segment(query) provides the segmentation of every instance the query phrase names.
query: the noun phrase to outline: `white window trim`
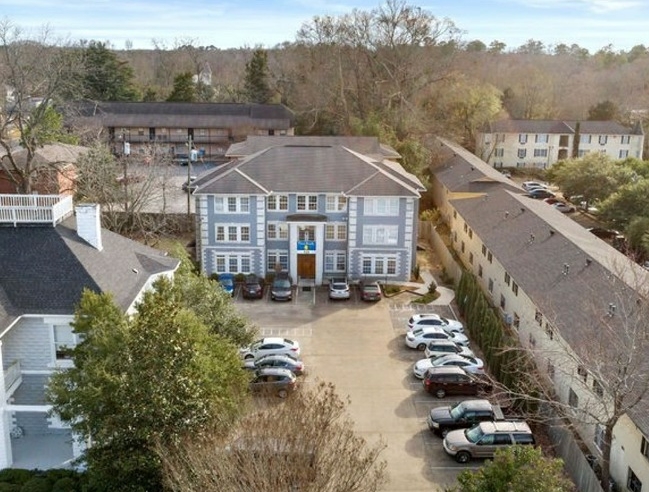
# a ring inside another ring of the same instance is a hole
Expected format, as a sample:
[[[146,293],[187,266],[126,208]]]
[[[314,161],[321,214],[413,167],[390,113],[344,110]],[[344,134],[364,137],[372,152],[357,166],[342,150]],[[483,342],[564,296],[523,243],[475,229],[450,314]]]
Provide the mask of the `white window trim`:
[[[390,277],[397,276],[398,272],[398,259],[397,255],[387,254],[363,254],[361,257],[361,271],[362,275],[375,275],[383,277]],[[364,266],[365,260],[371,260],[371,272],[364,272]],[[394,261],[395,270],[394,273],[388,273],[388,264],[390,260]],[[382,272],[378,273],[376,266],[380,263],[383,267]]]
[[[326,212],[343,212],[347,210],[347,197],[343,195],[326,195]],[[330,201],[333,200],[333,208],[330,207]]]
[[[249,224],[219,223],[214,225],[215,241],[222,243],[240,243],[249,244],[252,239],[252,228]],[[237,240],[229,240],[229,227],[236,227],[237,231]],[[242,240],[242,228],[248,227],[248,232],[249,240]],[[218,228],[223,226],[224,230],[224,239],[218,239]]]
[[[279,221],[272,221],[267,223],[266,230],[266,238],[269,240],[288,240],[289,236],[289,228],[288,223]],[[275,226],[275,235],[271,235],[269,229],[271,225]],[[280,233],[283,231],[285,232],[284,236]]]
[[[399,239],[399,225],[365,225],[363,228],[363,245],[398,245]],[[379,241],[379,233],[384,234],[384,241]]]
[[[235,214],[250,213],[250,196],[228,195],[214,196],[213,209],[214,207],[214,213],[221,214]],[[236,211],[230,211],[229,209],[229,198],[236,198]],[[244,209],[242,205],[245,199],[247,202],[247,207]]]
[[[268,211],[288,211],[288,195],[271,195],[267,197],[266,203],[266,207]],[[281,206],[281,198],[285,198],[285,206],[283,209]],[[274,199],[275,203],[275,207],[271,207],[270,197]]]
[[[70,345],[69,348],[74,348],[82,341],[82,337],[74,332],[71,322],[67,322],[63,320],[59,321],[49,321],[50,328],[51,350],[51,357],[52,363],[48,364],[49,367],[58,367],[69,368],[74,366],[74,363],[72,359],[57,358],[56,351],[57,353],[57,345],[55,331],[57,326],[68,326],[71,332],[73,345]]]
[[[266,255],[267,267],[266,265],[267,271],[275,271],[275,265],[278,263],[282,263],[277,261],[282,256],[286,256],[286,267],[283,266],[283,272],[288,270],[290,258],[289,257],[289,250],[267,250]],[[272,262],[268,261],[270,256],[273,256],[274,260]]]
[[[339,250],[331,250],[325,252],[324,269],[325,273],[343,273],[347,271],[347,255],[345,251]],[[327,268],[327,257],[332,258],[333,262],[333,269]],[[344,266],[343,270],[338,268],[338,261],[341,256],[344,261],[343,262]]]
[[[244,273],[244,274],[252,272],[252,258],[249,253],[239,254],[221,253],[217,253],[214,257],[214,271],[217,273],[231,273],[233,274]],[[225,270],[219,272],[218,265],[218,258],[224,258],[225,264]],[[230,260],[235,257],[237,261],[237,267],[236,271],[230,271]],[[248,259],[249,269],[245,271],[242,266],[242,259]]]
[[[296,197],[296,211],[318,211],[318,195],[310,194],[297,194]],[[305,208],[299,208],[299,199],[304,197],[305,203]],[[312,208],[313,204],[311,199],[315,197],[315,208]]]
[[[400,201],[398,197],[365,197],[364,202],[364,216],[399,216],[399,211]],[[385,210],[380,211],[380,207]],[[383,207],[380,206],[382,203]]]
[[[347,231],[347,223],[337,222],[338,223],[333,223],[329,223],[325,225],[325,241],[346,241],[348,236]],[[327,236],[327,227],[333,227],[334,237],[329,239]]]

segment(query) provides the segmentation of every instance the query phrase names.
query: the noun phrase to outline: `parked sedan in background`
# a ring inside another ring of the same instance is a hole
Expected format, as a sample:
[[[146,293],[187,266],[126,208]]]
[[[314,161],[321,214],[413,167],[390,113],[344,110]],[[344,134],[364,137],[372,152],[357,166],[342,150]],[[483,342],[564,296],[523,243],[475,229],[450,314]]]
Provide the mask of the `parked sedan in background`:
[[[540,182],[532,181],[526,181],[522,183],[522,187],[527,191],[529,191],[532,189],[538,188],[542,188],[546,189],[548,188],[546,184]]]
[[[553,205],[555,209],[563,213],[571,213],[576,211],[576,207],[570,204],[562,202],[558,202]]]
[[[334,278],[329,281],[329,298],[333,300],[334,299],[342,299],[346,300],[350,299],[350,289],[349,284],[346,278]]]
[[[475,374],[480,374],[484,373],[484,364],[482,360],[478,358],[470,356],[466,356],[455,354],[452,354],[439,357],[431,357],[417,361],[413,367],[413,375],[419,379],[423,379],[427,371],[432,368],[451,366],[460,367],[466,371],[464,372]]]
[[[271,299],[278,301],[288,301],[292,300],[292,280],[288,274],[283,273],[279,273],[274,279],[271,288]]]
[[[225,291],[227,293],[232,296],[234,295],[235,284],[234,281],[234,275],[229,273],[223,273],[218,275],[218,281],[221,286]]]
[[[405,344],[410,348],[421,350],[424,351],[430,342],[438,340],[450,340],[459,345],[466,346],[469,344],[469,340],[465,335],[458,333],[448,333],[440,327],[436,326],[428,326],[430,327],[418,328],[407,332],[405,336]]]
[[[535,199],[544,199],[551,198],[555,197],[555,194],[550,191],[546,189],[541,188],[537,188],[532,190],[528,192],[528,196]]]
[[[298,342],[286,338],[276,337],[267,337],[258,340],[248,347],[240,349],[240,354],[243,359],[255,359],[268,354],[288,354],[297,357],[300,355],[300,347]]]
[[[470,374],[460,367],[454,366],[442,366],[432,368],[427,371],[424,378],[423,383],[424,390],[434,395],[439,398],[443,398],[447,395],[475,395],[482,391],[491,391],[492,387],[491,383],[486,379],[474,374]]]
[[[361,282],[360,285],[361,299],[364,301],[379,301],[382,297],[380,285],[376,282]]]
[[[421,314],[416,314],[411,317],[408,322],[408,328],[411,330],[415,328],[422,328],[426,326],[439,326],[448,332],[455,332],[464,333],[464,327],[462,323],[458,321],[445,318],[436,313],[423,313]]]
[[[278,367],[290,370],[292,372],[297,376],[302,375],[305,371],[304,363],[300,360],[286,353],[287,354],[271,354],[262,356],[256,359],[246,359],[243,366],[247,369],[259,369],[267,367]]]
[[[250,388],[252,392],[275,395],[281,398],[285,398],[296,389],[296,376],[290,370],[281,368],[272,367],[259,369],[255,373],[253,378],[250,383]]]

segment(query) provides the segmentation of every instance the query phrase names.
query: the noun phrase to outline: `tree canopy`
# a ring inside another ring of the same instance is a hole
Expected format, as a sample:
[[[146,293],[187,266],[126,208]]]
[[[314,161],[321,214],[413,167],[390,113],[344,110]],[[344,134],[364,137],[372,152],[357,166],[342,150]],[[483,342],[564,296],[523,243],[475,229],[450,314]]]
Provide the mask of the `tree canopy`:
[[[268,67],[267,53],[264,49],[258,48],[253,51],[251,58],[245,65],[244,90],[244,96],[248,102],[264,104],[269,103],[272,95],[268,79],[269,78]]]
[[[198,437],[230,425],[235,420],[247,397],[248,375],[242,370],[236,342],[231,338],[217,334],[216,314],[205,315],[214,297],[202,300],[190,297],[208,285],[200,277],[182,270],[177,282],[164,278],[156,281],[151,291],[146,292],[132,317],[121,312],[109,295],[85,291],[75,314],[73,329],[84,340],[70,351],[75,367],[54,374],[48,389],[48,397],[56,411],[85,442],[93,442],[84,455],[92,485],[98,490],[148,491],[161,489],[161,462],[153,447],[157,445],[178,443],[186,435]],[[210,287],[219,296],[228,297],[211,282]],[[225,324],[230,320],[226,312],[220,320]],[[201,319],[211,319],[212,326],[207,326]],[[218,304],[210,307],[217,313],[220,308]],[[231,334],[236,330],[227,326]]]
[[[175,77],[172,91],[167,98],[167,102],[195,102],[197,97],[196,92],[196,85],[193,81],[193,76],[191,72],[183,72]]]
[[[115,53],[107,47],[105,43],[94,41],[90,41],[84,52],[84,70],[83,74],[84,96],[92,100],[103,101],[134,101],[140,99],[141,95],[134,85],[134,73],[132,67],[125,61],[120,60]]]

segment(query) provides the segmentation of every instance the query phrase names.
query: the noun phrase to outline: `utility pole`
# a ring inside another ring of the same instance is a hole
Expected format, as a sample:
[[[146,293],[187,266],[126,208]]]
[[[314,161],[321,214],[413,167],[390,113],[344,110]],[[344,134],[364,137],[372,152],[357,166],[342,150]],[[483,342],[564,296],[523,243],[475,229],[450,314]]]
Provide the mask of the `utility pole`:
[[[188,143],[187,166],[187,215],[189,219],[191,216],[191,167],[192,145],[192,137],[190,133],[188,136]]]

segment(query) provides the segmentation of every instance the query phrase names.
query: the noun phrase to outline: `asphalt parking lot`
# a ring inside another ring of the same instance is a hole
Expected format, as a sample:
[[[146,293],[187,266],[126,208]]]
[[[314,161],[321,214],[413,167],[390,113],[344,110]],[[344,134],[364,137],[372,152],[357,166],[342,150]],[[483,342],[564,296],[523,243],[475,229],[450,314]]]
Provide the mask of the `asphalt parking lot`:
[[[381,457],[387,461],[389,480],[384,491],[442,491],[446,487],[454,484],[457,476],[468,465],[459,465],[442,450],[441,441],[428,430],[426,418],[430,409],[436,406],[446,405],[459,399],[448,398],[439,400],[423,391],[421,382],[412,375],[412,364],[424,354],[407,348],[404,343],[407,321],[413,313],[433,311],[449,317],[455,317],[449,306],[415,306],[408,304],[411,298],[406,294],[384,299],[377,303],[366,303],[361,301],[356,290],[349,301],[329,301],[326,288],[319,288],[306,292],[295,292],[291,302],[271,302],[267,288],[261,300],[244,300],[239,291],[235,291],[234,302],[259,328],[260,336],[282,336],[300,341],[307,373],[306,382],[320,379],[333,382],[341,396],[349,395],[351,402],[348,411],[355,422],[357,431],[370,442],[383,441],[387,446]],[[477,467],[481,462],[472,462],[470,466]]]

